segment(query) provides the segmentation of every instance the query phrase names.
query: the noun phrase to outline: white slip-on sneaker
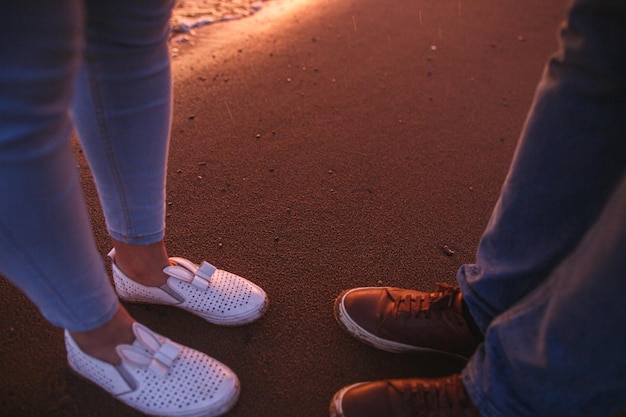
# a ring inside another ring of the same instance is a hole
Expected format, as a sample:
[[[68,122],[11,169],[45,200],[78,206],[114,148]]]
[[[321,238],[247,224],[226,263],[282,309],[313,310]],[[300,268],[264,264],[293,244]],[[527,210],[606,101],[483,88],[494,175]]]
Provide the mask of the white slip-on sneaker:
[[[238,399],[240,388],[238,379],[234,372],[225,365],[203,353],[178,344],[152,331],[138,323],[133,323],[133,329],[136,339],[132,345],[120,345],[115,349],[123,362],[119,365],[113,365],[85,354],[76,344],[66,329],[65,340],[69,365],[78,374],[96,384],[125,404],[148,415],[184,417],[211,417],[223,415],[234,406]]]
[[[186,259],[178,257],[169,258],[171,265],[164,268],[164,272],[169,276],[167,283],[159,287],[153,287],[145,286],[134,281],[124,274],[117,266],[115,262],[115,252],[113,248],[108,255],[112,261],[112,268],[115,288],[118,295],[122,300],[131,302],[161,304],[179,307],[199,316],[212,323],[227,326],[244,325],[252,322],[263,316],[268,306],[268,299],[266,293],[257,285],[237,275],[216,268],[208,262],[204,262],[199,266]]]

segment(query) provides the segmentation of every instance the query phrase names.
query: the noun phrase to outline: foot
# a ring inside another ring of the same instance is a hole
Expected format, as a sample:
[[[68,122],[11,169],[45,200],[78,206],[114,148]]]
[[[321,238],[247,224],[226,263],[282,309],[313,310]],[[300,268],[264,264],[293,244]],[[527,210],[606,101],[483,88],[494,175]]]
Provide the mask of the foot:
[[[480,417],[480,413],[470,399],[459,375],[454,375],[449,377],[433,379],[402,379],[360,383],[345,387],[336,393],[330,404],[330,417],[337,417]]]
[[[121,344],[128,344],[133,343],[135,337],[131,327],[135,321],[121,305],[112,319],[97,329],[85,332],[70,332],[70,335],[82,351],[91,356],[105,362],[115,365],[120,364],[121,360],[116,351],[116,347]]]
[[[124,273],[135,281],[146,286],[158,287],[166,283],[168,277],[162,270],[169,265],[169,261],[166,248],[163,241],[148,245],[131,245],[117,240],[113,240],[115,251],[116,264]]]
[[[379,349],[391,352],[426,351],[438,351],[465,358],[470,357],[482,340],[482,335],[478,332],[474,323],[465,319],[470,313],[464,314],[462,296],[459,288],[439,283],[437,290],[431,293],[388,287],[371,287],[357,288],[345,291],[336,299],[334,307],[335,318],[346,331],[361,341]]]
[[[197,265],[186,259],[177,257],[169,258],[168,265],[161,271],[166,277],[166,282],[159,286],[144,285],[131,278],[118,266],[116,249],[113,249],[109,254],[112,264],[113,275],[116,292],[122,300],[130,302],[160,304],[175,306],[197,315],[212,323],[227,326],[244,325],[252,322],[263,316],[268,306],[267,294],[257,285],[237,275],[216,268],[207,262]]]
[[[99,386],[113,396],[127,405],[148,415],[161,416],[193,417],[200,416],[212,417],[222,415],[233,407],[239,396],[240,386],[237,376],[225,365],[203,353],[178,344],[152,331],[138,323],[133,323],[132,327],[134,342],[117,345],[116,351],[120,359],[119,364],[114,365],[93,357],[82,350],[68,331],[64,332],[69,365],[78,374]]]

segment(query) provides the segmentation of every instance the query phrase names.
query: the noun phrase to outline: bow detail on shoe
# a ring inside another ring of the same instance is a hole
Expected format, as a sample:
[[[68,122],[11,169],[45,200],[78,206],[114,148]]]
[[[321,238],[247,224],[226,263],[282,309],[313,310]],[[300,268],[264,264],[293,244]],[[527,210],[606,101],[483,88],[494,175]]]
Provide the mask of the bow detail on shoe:
[[[169,258],[174,264],[164,268],[164,272],[170,276],[182,281],[186,282],[197,288],[204,290],[208,288],[211,277],[217,269],[217,268],[204,260],[199,266],[186,259],[178,257]]]
[[[164,377],[168,372],[181,350],[182,346],[166,338],[161,342],[157,336],[146,327],[138,323],[133,323],[133,331],[136,337],[136,343],[132,345],[119,345],[116,349],[118,354],[122,360],[140,368],[150,370],[160,377]]]

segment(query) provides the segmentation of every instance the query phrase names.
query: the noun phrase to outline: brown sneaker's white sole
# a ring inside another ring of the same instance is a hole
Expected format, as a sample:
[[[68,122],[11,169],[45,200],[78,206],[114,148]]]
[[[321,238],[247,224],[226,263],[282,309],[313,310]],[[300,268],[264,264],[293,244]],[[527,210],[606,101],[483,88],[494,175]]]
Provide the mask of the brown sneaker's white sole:
[[[343,398],[346,392],[353,388],[368,382],[362,382],[347,386],[338,391],[333,397],[330,404],[330,417],[344,417],[342,405]]]

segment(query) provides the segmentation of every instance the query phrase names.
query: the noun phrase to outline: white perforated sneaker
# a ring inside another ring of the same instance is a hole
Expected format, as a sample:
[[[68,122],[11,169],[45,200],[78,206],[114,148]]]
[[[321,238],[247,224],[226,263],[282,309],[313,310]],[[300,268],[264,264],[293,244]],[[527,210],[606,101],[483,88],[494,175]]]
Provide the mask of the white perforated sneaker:
[[[115,250],[110,250],[109,257],[111,258],[114,282],[118,296],[123,300],[131,302],[161,304],[179,307],[199,316],[212,323],[227,326],[241,325],[250,323],[262,317],[268,306],[268,299],[266,293],[257,285],[237,275],[216,268],[208,262],[204,262],[199,266],[186,259],[178,257],[169,258],[171,265],[164,268],[164,272],[169,276],[167,283],[159,287],[151,287],[140,284],[127,277],[115,264]]]
[[[113,365],[85,354],[76,344],[66,329],[65,340],[69,365],[75,372],[99,386],[116,398],[129,406],[149,415],[160,416],[193,417],[212,417],[224,414],[234,406],[238,399],[240,388],[237,376],[227,366],[203,353],[178,344],[152,331],[138,323],[133,323],[133,329],[136,339],[132,345],[118,345],[116,350],[122,361],[121,365]]]

